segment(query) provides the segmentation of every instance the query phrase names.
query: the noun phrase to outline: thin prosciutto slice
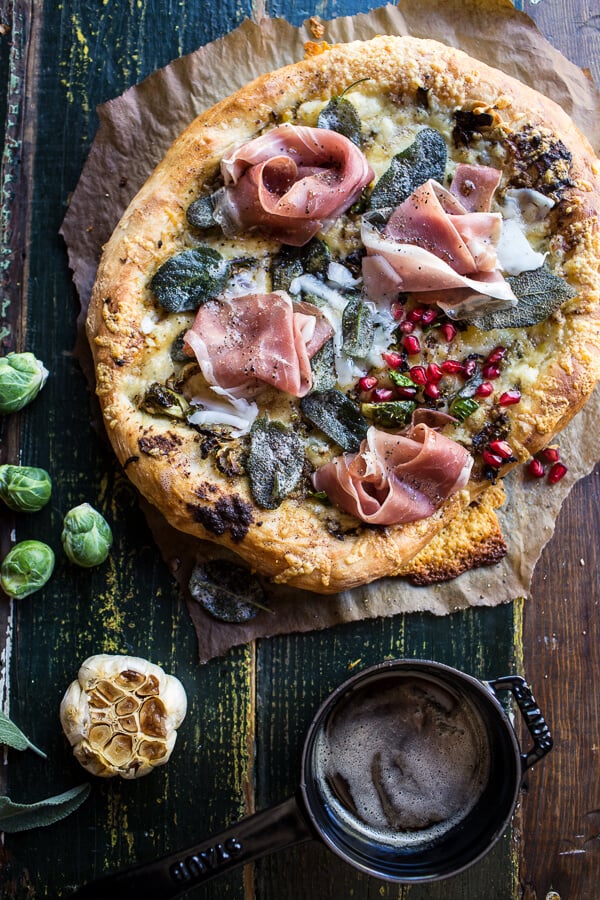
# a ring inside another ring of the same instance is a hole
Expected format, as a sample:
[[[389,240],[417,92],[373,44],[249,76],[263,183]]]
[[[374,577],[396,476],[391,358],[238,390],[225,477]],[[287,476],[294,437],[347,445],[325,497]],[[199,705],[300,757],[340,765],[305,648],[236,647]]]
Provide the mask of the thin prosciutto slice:
[[[185,344],[195,356],[208,383],[224,389],[234,397],[253,397],[263,383],[301,398],[310,390],[312,383],[310,359],[332,334],[331,326],[317,308],[309,303],[292,301],[284,291],[266,294],[251,294],[207,302],[200,307],[192,327],[185,334]]]
[[[222,161],[221,168],[225,185],[214,197],[214,216],[228,237],[254,229],[281,242],[296,246],[303,246],[329,221],[344,213],[359,196],[361,191],[373,178],[373,172],[361,150],[341,134],[325,129],[285,124],[274,129],[240,147]]]
[[[342,454],[314,472],[313,481],[316,490],[325,491],[332,502],[344,511],[369,524],[390,525],[406,523],[430,517],[448,497],[466,486],[474,460],[464,447],[443,435],[423,422],[411,426],[406,434],[391,434],[371,427],[357,454]]]
[[[365,220],[362,229],[362,238],[367,251],[363,264],[363,274],[367,291],[374,300],[387,300],[393,291],[419,292],[419,301],[438,302],[440,292],[448,292],[446,300],[457,305],[462,298],[476,294],[494,298],[507,306],[515,305],[517,301],[510,286],[498,270],[496,251],[502,228],[502,215],[488,211],[492,196],[500,178],[497,170],[482,166],[457,166],[452,190],[448,191],[432,179],[419,187],[394,210],[382,232]]]

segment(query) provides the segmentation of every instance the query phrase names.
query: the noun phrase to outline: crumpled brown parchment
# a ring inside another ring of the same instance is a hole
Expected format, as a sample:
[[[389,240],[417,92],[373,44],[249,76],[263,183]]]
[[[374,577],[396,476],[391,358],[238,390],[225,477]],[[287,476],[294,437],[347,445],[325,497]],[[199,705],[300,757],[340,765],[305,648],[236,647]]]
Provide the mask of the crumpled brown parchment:
[[[177,60],[98,109],[101,123],[62,227],[74,280],[81,302],[80,327],[84,320],[101,250],[125,208],[173,140],[195,116],[257,75],[303,58],[305,41],[316,39],[309,22],[299,29],[280,19],[264,19],[257,23],[247,20],[232,33]],[[467,606],[492,606],[527,594],[535,564],[551,534],[561,505],[575,481],[589,473],[599,457],[595,429],[600,413],[599,389],[559,438],[569,467],[568,475],[554,488],[527,478],[522,469],[513,471],[506,480],[507,502],[498,514],[508,545],[508,556],[498,564],[468,572],[450,582],[418,588],[399,578],[387,578],[361,588],[326,597],[284,586],[264,583],[270,612],[263,611],[245,625],[216,622],[187,595],[188,608],[198,637],[199,659],[203,662],[251,639],[282,633],[315,630],[343,622],[418,610],[444,615]],[[509,0],[402,0],[397,7],[388,5],[367,13],[325,22],[323,38],[330,43],[366,39],[380,33],[407,34],[441,40],[509,73],[556,100],[598,148],[600,141],[600,95],[589,78],[547,42],[527,16],[514,10]],[[196,560],[226,556],[222,548],[174,531],[154,508],[141,501],[160,552],[184,590]],[[92,385],[94,378],[88,349],[80,339],[77,352]],[[525,514],[535,503],[536,517]]]

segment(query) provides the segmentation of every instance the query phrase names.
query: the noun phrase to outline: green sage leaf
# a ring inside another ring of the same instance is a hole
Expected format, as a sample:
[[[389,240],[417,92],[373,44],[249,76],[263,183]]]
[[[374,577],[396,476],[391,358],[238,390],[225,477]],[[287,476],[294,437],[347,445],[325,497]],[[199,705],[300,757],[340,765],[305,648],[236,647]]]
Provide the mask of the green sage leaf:
[[[214,249],[203,246],[184,251],[169,258],[161,265],[151,280],[150,289],[161,306],[169,312],[178,312],[194,310],[207,301],[216,297],[223,289],[229,277],[230,263],[226,260]]]
[[[6,796],[0,796],[0,831],[8,833],[15,833],[53,824],[61,820],[76,810],[88,796],[91,789],[89,784],[83,784],[58,795],[30,804],[16,803]]]
[[[251,491],[255,501],[263,509],[276,509],[296,486],[300,479],[304,464],[304,448],[302,440],[296,432],[279,421],[270,421],[264,416],[254,422],[250,435],[250,448],[246,467],[250,480]]]
[[[370,196],[370,208],[395,207],[404,201],[417,188],[429,179],[433,179],[439,182],[443,181],[447,159],[447,148],[445,140],[439,132],[434,129],[427,127],[418,132],[413,143],[408,147],[393,157],[389,167],[376,184]]]
[[[537,324],[545,320],[566,301],[576,296],[577,291],[563,279],[553,274],[545,265],[537,269],[506,278],[519,302],[516,306],[505,310],[500,310],[470,320],[478,329],[486,331],[498,328],[523,328]]]
[[[272,290],[288,290],[294,278],[307,274],[325,276],[329,264],[331,260],[329,248],[326,243],[317,238],[312,238],[304,247],[295,247],[284,245],[276,255],[272,257],[270,269],[271,274]]]
[[[368,428],[368,423],[362,414],[357,404],[337,388],[324,391],[315,391],[301,399],[300,404],[303,415],[344,450],[354,452],[358,450],[362,441],[366,436]]]
[[[267,610],[265,593],[260,583],[248,570],[227,560],[211,560],[194,566],[188,585],[192,598],[200,604],[205,611],[220,621],[239,624],[251,620],[257,615],[259,610]]]
[[[362,143],[362,129],[360,117],[354,105],[342,95],[331,99],[318,116],[317,127],[330,130],[341,134],[359,147]]]
[[[373,314],[371,308],[361,300],[360,295],[356,295],[348,303],[344,309],[342,320],[343,350],[347,355],[358,358],[365,358],[370,351],[374,338],[374,327]]]
[[[188,223],[194,227],[201,229],[206,229],[214,227],[218,224],[213,216],[214,209],[211,196],[206,196],[198,199],[190,204],[187,210],[186,215]]]
[[[43,758],[47,758],[46,754],[34,745],[18,727],[12,722],[10,718],[0,711],[0,743],[18,750],[31,750]]]
[[[403,427],[410,421],[417,404],[412,401],[404,401],[396,400],[361,404],[361,412],[368,419],[385,428],[398,428]]]

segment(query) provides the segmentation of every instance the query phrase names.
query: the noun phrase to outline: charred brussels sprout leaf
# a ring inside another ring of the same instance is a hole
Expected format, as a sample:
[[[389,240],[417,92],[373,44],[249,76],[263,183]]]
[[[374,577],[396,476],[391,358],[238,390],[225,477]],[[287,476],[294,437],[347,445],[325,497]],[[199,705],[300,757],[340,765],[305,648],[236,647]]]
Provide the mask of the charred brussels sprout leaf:
[[[343,348],[347,355],[358,358],[364,358],[369,352],[373,343],[374,335],[374,326],[372,310],[361,299],[359,294],[350,300],[344,310],[342,320]]]
[[[410,420],[416,407],[416,403],[412,401],[386,401],[388,402],[370,403],[365,403],[361,404],[361,411],[365,417],[379,425],[386,428],[397,428],[405,426]]]
[[[335,355],[333,339],[329,339],[311,358],[312,384],[312,391],[323,391],[334,387],[337,379],[335,367]]]
[[[553,274],[545,265],[535,270],[525,272],[506,278],[519,302],[516,306],[505,310],[499,310],[471,320],[478,328],[485,331],[500,328],[522,328],[538,324],[547,318],[566,301],[576,296],[577,291],[563,279]]]
[[[493,117],[490,113],[459,109],[455,111],[454,115],[455,125],[452,132],[453,139],[456,146],[468,146],[475,135],[480,133],[482,129],[489,128],[493,123]]]
[[[223,289],[229,276],[230,264],[214,249],[207,247],[197,247],[172,256],[161,265],[150,282],[150,289],[161,306],[169,312],[178,312],[194,310],[207,301],[217,296]]]
[[[471,397],[463,397],[456,395],[450,404],[449,409],[449,413],[460,422],[463,422],[479,408],[479,403]]]
[[[381,177],[373,189],[370,200],[370,208],[395,207],[402,203],[417,188],[429,179],[433,179],[439,182],[443,181],[447,158],[447,149],[445,141],[441,134],[434,129],[427,127],[417,133],[414,141],[410,146],[393,157],[387,170]]]
[[[200,604],[205,611],[220,621],[231,623],[242,623],[253,619],[260,609],[266,609],[265,596],[261,583],[246,569],[225,560],[213,560],[195,566],[191,574],[188,587],[192,598]]]
[[[213,214],[214,210],[211,196],[206,196],[198,199],[190,204],[187,210],[186,216],[189,224],[198,229],[207,229],[218,226]]]
[[[330,261],[330,254],[329,249],[325,243],[317,238],[313,238],[303,247],[284,246],[279,253],[272,258],[271,265],[272,290],[288,290],[293,280],[303,274],[325,275]]]
[[[0,465],[0,497],[10,509],[23,512],[37,512],[47,504],[51,496],[52,484],[50,476],[46,470],[36,467],[5,465]]]
[[[344,97],[340,96],[332,99],[318,116],[317,127],[330,130],[341,134],[359,147],[362,142],[362,130],[360,118],[354,105]]]
[[[278,421],[269,421],[266,417],[262,417],[253,424],[250,435],[250,448],[246,467],[250,480],[251,492],[256,503],[261,507],[267,509],[276,509],[296,486],[301,476],[304,463],[304,449],[302,440],[295,431]]]
[[[186,421],[188,416],[192,411],[190,406],[182,395],[177,393],[173,390],[168,388],[160,383],[154,382],[148,388],[140,404],[140,409],[151,415],[163,416],[180,421]]]
[[[344,450],[352,452],[357,451],[368,430],[368,423],[361,413],[359,407],[347,395],[336,389],[322,391],[316,391],[302,398],[300,405],[304,416]]]

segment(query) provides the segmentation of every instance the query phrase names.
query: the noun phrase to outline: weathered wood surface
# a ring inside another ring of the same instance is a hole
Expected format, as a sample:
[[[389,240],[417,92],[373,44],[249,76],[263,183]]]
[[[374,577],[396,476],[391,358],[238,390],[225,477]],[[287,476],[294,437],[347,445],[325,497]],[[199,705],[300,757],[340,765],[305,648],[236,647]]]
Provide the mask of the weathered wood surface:
[[[49,756],[46,762],[31,754],[6,753],[1,790],[22,803],[37,800],[88,780],[67,749],[58,724],[58,704],[82,659],[95,652],[122,652],[145,656],[180,675],[191,703],[173,758],[167,767],[138,782],[94,782],[91,797],[76,814],[48,828],[6,837],[0,853],[0,896],[10,899],[67,896],[68,887],[127,863],[183,846],[252,811],[287,797],[297,785],[303,732],[320,700],[355,668],[392,656],[429,656],[485,678],[524,669],[554,730],[557,748],[529,777],[516,825],[481,864],[453,880],[426,887],[399,888],[356,873],[315,843],[287,851],[190,893],[191,897],[269,900],[404,898],[415,900],[505,900],[519,896],[539,900],[554,888],[564,900],[598,896],[600,781],[597,776],[600,736],[598,603],[599,472],[579,483],[563,510],[556,535],[538,564],[531,599],[524,604],[464,612],[446,619],[411,616],[339,627],[324,633],[277,638],[241,648],[203,667],[196,665],[194,636],[185,610],[154,547],[131,488],[89,427],[87,388],[72,353],[77,305],[58,228],[97,127],[95,107],[173,58],[223,34],[247,16],[281,15],[298,25],[307,15],[350,14],[380,5],[373,2],[173,2],[169,0],[5,0],[0,7],[3,140],[0,264],[0,352],[28,348],[42,357],[53,373],[40,397],[22,414],[0,421],[0,460],[43,465],[52,471],[56,488],[50,506],[31,518],[2,514],[0,540],[5,552],[14,528],[18,538],[39,537],[57,548],[63,513],[84,499],[96,504],[114,524],[115,546],[109,563],[97,570],[75,570],[58,554],[57,572],[45,590],[15,605],[0,599],[2,702],[14,719]],[[556,46],[600,79],[600,31],[595,0],[543,0],[525,7]]]

